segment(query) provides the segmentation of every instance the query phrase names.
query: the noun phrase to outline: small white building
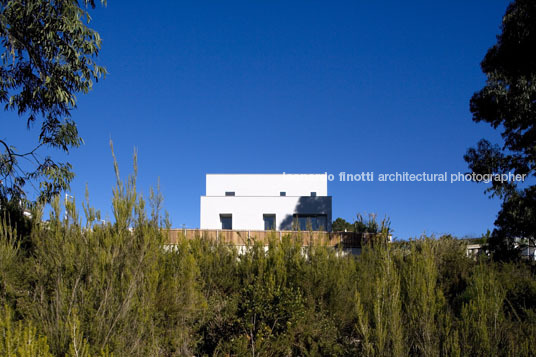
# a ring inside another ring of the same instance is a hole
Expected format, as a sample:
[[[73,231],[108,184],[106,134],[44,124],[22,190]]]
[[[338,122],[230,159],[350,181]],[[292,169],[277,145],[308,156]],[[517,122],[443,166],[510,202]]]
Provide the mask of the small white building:
[[[327,194],[327,174],[206,174],[206,196],[201,196],[200,229],[267,230],[290,230],[294,229],[307,230],[331,230],[332,210],[332,197]]]

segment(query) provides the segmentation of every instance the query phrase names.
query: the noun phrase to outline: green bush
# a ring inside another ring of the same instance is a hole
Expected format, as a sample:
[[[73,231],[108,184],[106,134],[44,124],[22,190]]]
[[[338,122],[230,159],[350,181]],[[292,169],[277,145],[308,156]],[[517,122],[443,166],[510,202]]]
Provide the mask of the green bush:
[[[167,246],[164,228],[170,226],[158,211],[163,200],[158,192],[150,194],[148,214],[145,201],[137,191],[135,174],[122,183],[117,169],[117,183],[112,200],[114,223],[99,224],[99,212],[84,202],[84,219],[80,218],[73,201],[66,202],[66,217],[58,198],[52,202],[48,221],[43,221],[41,212],[36,208],[30,227],[18,232],[7,218],[0,221],[0,301],[4,307],[0,312],[0,355],[17,356],[192,356],[228,355],[275,356],[402,356],[532,356],[536,345],[536,281],[533,267],[527,262],[501,264],[482,258],[478,261],[466,257],[464,244],[452,237],[428,238],[386,244],[386,229],[364,247],[358,256],[346,255],[342,250],[319,245],[304,247],[289,236],[271,237],[268,249],[256,242],[239,254],[235,248],[201,239],[186,240],[183,236],[175,246]]]

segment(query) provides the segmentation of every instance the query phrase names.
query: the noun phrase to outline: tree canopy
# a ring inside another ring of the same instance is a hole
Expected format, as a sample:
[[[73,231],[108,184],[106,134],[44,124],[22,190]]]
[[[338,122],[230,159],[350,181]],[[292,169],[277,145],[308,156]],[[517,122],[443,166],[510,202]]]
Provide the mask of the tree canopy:
[[[0,137],[0,200],[25,199],[27,191],[25,186],[30,182],[38,183],[38,201],[49,201],[52,196],[68,188],[74,176],[70,163],[55,161],[48,153],[48,149],[55,149],[66,152],[84,143],[70,114],[77,104],[76,93],[88,93],[96,81],[107,73],[105,69],[95,63],[95,59],[100,50],[101,40],[99,34],[88,26],[91,19],[87,10],[95,7],[94,0],[84,0],[80,2],[75,0],[42,1],[38,0],[0,0],[0,40],[2,44],[0,56],[0,102],[6,110],[15,111],[30,129],[36,125],[40,126],[38,138],[34,146],[21,151],[8,141],[4,133]]]
[[[486,85],[471,98],[470,107],[475,122],[487,122],[495,129],[500,130],[503,140],[502,147],[485,139],[480,140],[475,148],[470,148],[464,158],[473,172],[481,174],[502,174],[510,172],[528,176],[529,183],[494,181],[487,191],[503,199],[502,208],[495,223],[497,227],[490,242],[496,247],[507,249],[514,248],[514,240],[525,239],[534,244],[536,229],[536,190],[534,185],[529,184],[536,174],[536,58],[533,53],[536,46],[536,2],[529,0],[516,0],[509,5],[503,18],[500,35],[497,36],[497,43],[488,50],[481,64],[482,69],[487,78]]]
[[[354,224],[350,223],[344,219],[339,217],[332,223],[332,230],[335,232],[345,232],[345,231],[349,232],[353,232],[354,230]]]
[[[390,229],[390,221],[386,216],[382,221],[378,222],[376,214],[368,214],[368,218],[360,214],[357,214],[356,218],[353,223],[351,223],[340,217],[333,221],[332,226],[332,230],[336,232],[344,232],[342,231],[361,233],[378,233],[383,232],[385,228],[389,233]]]

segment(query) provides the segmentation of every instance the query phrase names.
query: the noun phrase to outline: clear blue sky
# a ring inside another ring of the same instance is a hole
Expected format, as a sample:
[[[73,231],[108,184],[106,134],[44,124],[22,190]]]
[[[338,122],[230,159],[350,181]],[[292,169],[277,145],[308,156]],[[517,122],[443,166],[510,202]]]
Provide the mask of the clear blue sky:
[[[498,142],[500,136],[485,124],[472,123],[468,100],[486,81],[478,66],[488,48],[494,44],[508,1],[212,1],[109,1],[107,7],[94,10],[92,25],[104,39],[99,61],[110,73],[89,95],[81,96],[73,116],[86,143],[68,156],[77,174],[71,190],[80,200],[88,182],[92,204],[111,217],[111,195],[114,177],[108,141],[112,137],[123,175],[131,172],[133,147],[139,152],[139,185],[143,193],[160,178],[162,192],[174,226],[199,226],[199,197],[204,194],[205,173],[328,173],[372,171],[378,173],[408,172],[451,173],[468,170],[462,155],[483,136]],[[327,187],[333,198],[333,216],[352,220],[358,212],[390,216],[395,237],[406,238],[426,234],[480,235],[492,226],[500,203],[483,195],[484,186],[471,183],[422,183],[340,182],[336,180]],[[2,137],[23,140],[30,146],[30,136],[37,137],[37,128],[27,134],[23,120],[10,120]]]

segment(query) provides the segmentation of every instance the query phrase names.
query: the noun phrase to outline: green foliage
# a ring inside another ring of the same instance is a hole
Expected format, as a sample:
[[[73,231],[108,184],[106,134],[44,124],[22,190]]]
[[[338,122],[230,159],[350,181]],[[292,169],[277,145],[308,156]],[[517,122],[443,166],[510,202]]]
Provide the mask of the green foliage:
[[[429,356],[438,355],[438,350],[440,338],[438,327],[439,326],[438,319],[440,315],[445,307],[445,301],[441,290],[437,289],[438,277],[438,271],[434,257],[434,244],[428,239],[412,244],[410,252],[405,258],[405,262],[402,266],[403,271],[402,276],[402,282],[404,294],[402,298],[404,302],[405,312],[409,325],[415,328],[409,329],[407,338],[409,349],[415,354]]]
[[[79,146],[84,143],[78,133],[76,124],[71,118],[71,112],[76,106],[76,93],[88,93],[95,81],[106,74],[105,69],[97,65],[94,61],[99,52],[101,40],[97,32],[88,27],[90,16],[86,9],[94,6],[94,0],[87,0],[80,2],[71,0],[49,1],[29,0],[0,0],[0,40],[2,44],[0,55],[0,103],[4,104],[6,110],[12,110],[25,119],[28,128],[40,121],[40,130],[34,147],[21,151],[7,142],[0,140],[0,203],[10,199],[17,201],[25,196],[24,188],[27,183],[32,181],[39,184],[39,201],[48,201],[55,195],[67,188],[73,177],[70,163],[55,162],[50,156],[42,157],[36,154],[41,147],[66,151]]]
[[[475,270],[473,277],[466,292],[468,300],[464,305],[462,309],[462,346],[465,350],[466,354],[487,356],[498,354],[501,340],[501,327],[504,322],[504,317],[503,308],[505,296],[505,292],[492,269],[487,269],[482,265],[478,265]]]
[[[348,222],[344,219],[339,217],[332,223],[332,231],[337,232],[350,232],[354,231],[354,225]]]
[[[208,308],[205,296],[202,294],[200,270],[189,245],[184,241],[167,253],[161,256],[158,283],[156,289],[157,293],[154,298],[152,315],[153,314],[154,333],[159,337],[155,353],[165,355],[192,355],[199,341],[196,335],[199,328],[199,322],[204,316]]]
[[[395,251],[389,246],[377,244],[364,247],[358,267],[358,284],[356,298],[356,303],[358,314],[357,330],[359,339],[363,342],[360,348],[363,355],[380,356],[398,356],[407,353],[407,349],[404,343],[400,274],[394,263],[395,257],[399,252]]]
[[[5,219],[0,222],[0,235],[2,238],[0,241],[0,304],[2,305],[12,302],[16,295],[18,284],[20,278],[17,264],[19,261],[19,250],[20,244],[17,243],[17,231],[12,226],[7,224]]]
[[[354,231],[358,233],[380,233],[384,228],[389,230],[390,222],[386,219],[380,222],[377,221],[375,214],[369,214],[367,218],[360,214],[358,214],[355,222],[354,223]]]
[[[355,221],[351,224],[342,218],[337,218],[332,224],[332,230],[336,232],[341,232],[348,231],[346,232],[369,233],[380,233],[384,229],[390,230],[390,223],[388,219],[385,219],[379,222],[375,214],[370,214],[366,217],[360,214],[358,214]]]
[[[536,43],[536,3],[531,0],[515,0],[508,7],[501,26],[502,32],[497,38],[497,43],[489,49],[481,64],[482,69],[487,78],[486,85],[471,98],[470,107],[475,122],[487,122],[495,129],[500,129],[504,141],[502,145],[495,145],[484,139],[479,142],[476,148],[470,148],[465,155],[465,159],[472,171],[478,174],[503,174],[511,172],[529,177],[536,175],[536,141],[534,121],[536,114],[536,62],[532,53]],[[495,224],[497,228],[489,242],[491,250],[496,252],[495,258],[506,260],[516,256],[516,248],[513,243],[515,238],[526,238],[533,246],[536,242],[536,187],[511,181],[505,182],[494,180],[487,191],[504,199],[503,204]]]
[[[116,162],[117,183],[112,198],[115,223],[100,224],[98,211],[89,205],[87,194],[84,205],[85,221],[79,217],[74,200],[65,202],[66,216],[58,198],[52,201],[49,221],[43,221],[39,210],[35,210],[26,239],[4,219],[0,225],[0,302],[5,306],[0,317],[0,354],[18,356],[207,356],[211,355],[294,356],[399,356],[403,355],[438,356],[531,356],[536,342],[536,280],[532,265],[519,263],[501,264],[482,257],[479,262],[467,257],[463,243],[451,237],[423,238],[407,242],[387,243],[388,225],[380,224],[379,231],[358,256],[348,255],[342,250],[317,244],[303,247],[300,239],[271,234],[268,247],[253,241],[238,253],[237,248],[199,238],[188,240],[181,236],[175,245],[166,245],[164,227],[169,225],[159,212],[163,200],[158,190],[151,192],[148,206],[137,190],[135,173],[122,182]],[[31,243],[23,247],[19,242],[27,240]]]
[[[127,352],[131,355],[144,355],[154,348],[151,327],[152,311],[159,279],[160,250],[163,242],[163,235],[158,227],[151,223],[144,214],[144,199],[136,193],[135,176],[129,176],[127,186],[121,182],[117,171],[118,182],[114,190],[113,205],[117,221],[113,224],[98,225],[87,216],[87,227],[82,227],[73,202],[66,202],[67,218],[63,219],[58,198],[53,201],[51,214],[47,225],[36,223],[32,233],[35,251],[26,263],[33,273],[28,282],[32,289],[25,304],[24,314],[36,321],[49,338],[51,349],[58,354],[64,354],[78,346],[83,352],[88,349],[88,353],[95,354],[106,348]],[[88,341],[92,347],[87,349],[84,341]],[[128,187],[128,193],[123,187]]]
[[[50,353],[46,338],[37,334],[36,328],[30,323],[24,323],[20,321],[17,323],[13,322],[12,313],[10,309],[4,306],[0,310],[0,355],[7,357],[53,357]]]
[[[433,244],[436,246],[434,255],[438,272],[438,285],[447,301],[448,305],[458,313],[461,309],[461,297],[468,285],[471,277],[471,273],[474,268],[475,262],[471,259],[467,259],[466,254],[466,247],[465,243],[450,236],[443,236]]]

